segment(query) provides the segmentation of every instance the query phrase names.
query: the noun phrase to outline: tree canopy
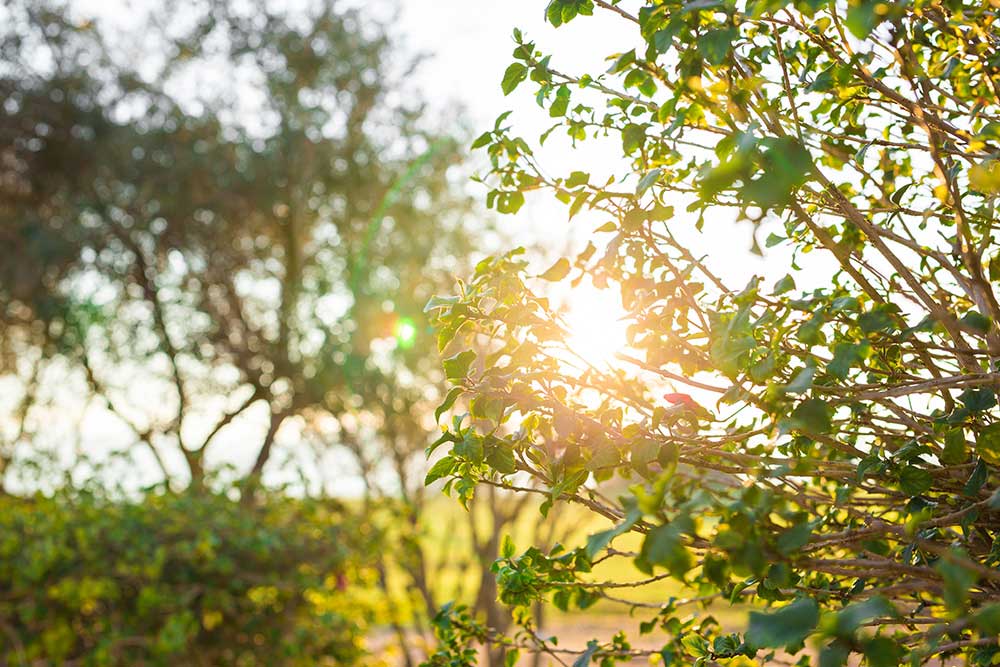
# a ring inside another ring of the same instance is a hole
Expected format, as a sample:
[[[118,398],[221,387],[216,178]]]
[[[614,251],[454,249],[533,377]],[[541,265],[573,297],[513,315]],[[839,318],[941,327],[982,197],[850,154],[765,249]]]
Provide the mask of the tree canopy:
[[[533,94],[555,121],[537,141],[522,139],[508,113],[474,143],[490,156],[488,203],[502,213],[516,213],[528,194],[553,196],[566,204],[575,226],[596,220],[586,248],[538,273],[515,251],[485,259],[455,293],[430,300],[452,389],[441,409],[459,413],[447,421],[430,475],[464,503],[485,486],[544,495],[545,504],[576,503],[607,520],[607,529],[550,550],[507,546],[495,567],[501,600],[513,607],[520,629],[502,636],[456,605],[439,616],[440,651],[430,664],[475,664],[469,641],[487,641],[583,667],[650,655],[682,665],[818,664],[917,665],[958,655],[976,665],[993,664],[1000,653],[1000,496],[1000,415],[997,406],[1000,307],[993,287],[1000,274],[994,210],[1000,189],[1000,50],[995,3],[948,1],[659,1],[551,0],[544,11],[553,27],[580,21],[625,21],[632,27],[638,47],[609,55],[606,72],[581,72],[520,32],[501,84],[506,94]],[[590,365],[573,354],[561,315],[545,295],[544,281],[583,282],[620,292],[628,327],[628,347],[609,365]],[[654,635],[656,649],[635,648],[626,635],[596,638],[583,650],[566,649],[539,632],[529,609],[538,600],[566,609],[605,600],[647,615],[640,631]],[[737,283],[710,248],[732,243],[738,226],[754,230],[753,250],[788,266],[774,283],[749,272]],[[561,174],[545,167],[546,147],[559,140],[612,146],[619,160]],[[649,604],[630,599],[627,590],[667,578],[683,582],[692,596]],[[604,581],[589,572],[609,559],[633,563],[636,577]],[[751,608],[747,627],[721,627],[711,612],[729,604]],[[641,536],[636,552],[614,548],[627,532]]]
[[[29,410],[41,401],[34,380],[53,359],[69,364],[63,374],[85,381],[79,394],[95,396],[161,469],[161,476],[181,486],[212,473],[210,450],[237,424],[243,424],[240,475],[256,481],[272,455],[277,434],[290,420],[321,455],[334,445],[351,445],[369,466],[395,458],[419,462],[432,425],[427,420],[441,375],[421,305],[464,262],[469,236],[461,223],[470,203],[459,186],[458,144],[441,122],[433,122],[405,77],[413,63],[392,50],[388,30],[358,11],[320,0],[283,11],[218,0],[137,8],[134,36],[114,33],[107,16],[94,18],[70,3],[12,2],[5,7],[0,74],[0,236],[7,255],[0,272],[0,320],[4,370],[24,378],[24,400],[17,411],[29,422],[0,451],[0,469],[31,437],[42,438],[46,427]]]

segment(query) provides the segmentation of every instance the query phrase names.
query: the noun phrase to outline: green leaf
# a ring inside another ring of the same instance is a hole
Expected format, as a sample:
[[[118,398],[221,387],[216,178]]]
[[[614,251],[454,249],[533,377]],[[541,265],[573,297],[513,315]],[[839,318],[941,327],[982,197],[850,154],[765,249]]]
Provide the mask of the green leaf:
[[[976,452],[980,458],[993,465],[1000,465],[1000,422],[996,422],[979,430],[976,436]]]
[[[803,432],[807,434],[820,435],[829,433],[832,428],[830,409],[822,399],[811,398],[803,401],[795,408],[789,417],[783,424],[784,430],[794,430]]]
[[[661,54],[666,53],[672,45],[676,30],[670,30],[669,27],[657,31],[653,36],[653,46],[656,51]]]
[[[439,447],[443,444],[457,442],[458,440],[454,433],[448,431],[444,431],[441,436],[428,446],[425,453],[429,457]]]
[[[455,403],[458,397],[463,393],[464,389],[461,387],[455,387],[450,389],[441,405],[438,406],[435,411],[435,422],[439,421],[441,415],[452,407]]]
[[[570,89],[566,86],[562,85],[557,90],[556,96],[549,108],[549,113],[550,117],[561,117],[566,114],[571,97]]]
[[[856,297],[844,296],[846,297],[839,297],[831,302],[831,312],[859,311],[860,303]]]
[[[776,283],[772,291],[774,295],[780,295],[793,290],[796,286],[794,279],[790,274],[787,274]]]
[[[472,463],[483,463],[485,454],[483,438],[478,435],[470,429],[464,435],[463,439],[455,444],[452,450],[452,454],[462,458]]]
[[[985,483],[988,477],[988,470],[983,460],[980,458],[977,462],[972,472],[963,489],[963,494],[968,497],[974,497],[981,489]]]
[[[502,113],[496,118],[495,122],[494,131],[500,131],[501,126],[504,121],[513,113],[513,110],[509,110]]]
[[[810,92],[824,92],[834,88],[833,70],[833,66],[817,74],[810,85],[805,89]]]
[[[858,325],[864,333],[868,334],[880,331],[888,331],[894,327],[894,321],[890,314],[885,310],[877,308],[861,315],[858,319]]]
[[[765,209],[783,206],[789,203],[793,192],[806,182],[812,172],[813,167],[811,155],[799,142],[790,138],[784,137],[775,139],[765,139],[760,143],[768,149],[756,158],[762,168],[758,177],[754,180],[745,183],[740,190],[741,196]]]
[[[812,387],[813,381],[816,371],[816,367],[812,365],[807,365],[798,372],[795,376],[784,388],[785,392],[791,394],[801,394],[806,392]]]
[[[562,4],[561,0],[550,0],[549,4],[546,6],[545,15],[546,20],[555,27],[559,27],[562,23]]]
[[[836,614],[833,632],[842,637],[849,638],[862,624],[875,618],[896,616],[896,612],[885,598],[879,596],[875,596],[862,602],[857,602],[849,605]]]
[[[636,60],[636,54],[634,49],[630,50],[630,51],[620,54],[612,65],[608,70],[607,73],[612,74],[619,73],[630,67]]]
[[[925,469],[910,465],[905,467],[900,471],[899,476],[900,485],[904,493],[912,497],[921,495],[927,492],[933,486],[933,478],[930,472]]]
[[[966,313],[961,319],[962,323],[975,330],[983,334],[988,333],[992,325],[992,320],[977,311],[971,310]]]
[[[701,658],[709,654],[709,646],[707,640],[703,637],[695,633],[690,633],[681,638],[681,643],[688,655],[697,658]]]
[[[993,510],[1000,509],[1000,488],[995,489],[988,502],[988,507]]]
[[[756,647],[765,648],[779,648],[801,644],[815,628],[819,620],[819,609],[817,603],[809,598],[802,598],[772,613],[750,612],[749,625],[746,635],[746,641]]]
[[[496,210],[501,213],[508,214],[515,214],[523,205],[525,200],[523,192],[518,191],[502,191],[497,193],[495,202]]]
[[[868,150],[874,143],[874,141],[870,141],[860,148],[855,154],[854,159],[857,164],[863,166],[864,164],[864,157]]]
[[[819,656],[818,667],[841,667],[847,663],[847,660],[851,652],[849,647],[840,641],[834,641],[822,649]]]
[[[846,25],[852,34],[859,39],[866,39],[878,24],[881,21],[876,9],[879,3],[877,0],[862,0],[859,2],[855,2],[849,5],[845,21]]]
[[[430,298],[424,307],[423,312],[428,313],[434,310],[450,307],[459,303],[460,299],[458,296],[450,296],[444,297],[435,295]]]
[[[967,410],[974,413],[987,411],[996,405],[996,396],[994,391],[989,388],[981,387],[983,388],[969,389],[963,391],[959,398]]]
[[[491,141],[493,134],[490,130],[480,135],[471,145],[471,149],[477,149],[482,147],[486,145]]]
[[[643,543],[640,555],[637,559],[637,566],[642,570],[651,572],[653,566],[661,566],[666,568],[671,575],[679,579],[683,579],[683,575],[693,566],[692,557],[684,545],[678,527],[671,523],[658,526],[648,533]]]
[[[776,541],[776,545],[780,553],[784,555],[790,555],[798,551],[808,543],[811,538],[813,531],[813,525],[807,521],[803,521],[781,532]]]
[[[580,171],[572,171],[563,184],[567,188],[574,188],[583,185],[588,185],[590,176],[588,173]]]
[[[651,221],[659,221],[664,222],[673,218],[675,213],[674,206],[655,204],[652,210],[648,214],[648,219]]]
[[[968,450],[964,431],[961,427],[951,429],[946,433],[944,447],[941,456],[942,463],[949,465],[957,465],[965,462],[968,458]]]
[[[500,553],[500,557],[510,559],[515,553],[516,549],[511,535],[509,533],[504,535],[501,545]]]
[[[545,280],[555,282],[564,279],[569,273],[571,267],[569,261],[565,258],[560,258],[544,272],[537,277],[539,277]]]
[[[581,190],[577,196],[574,199],[570,207],[568,214],[569,219],[572,219],[583,207],[590,197],[590,193],[585,190]]]
[[[632,509],[626,516],[623,522],[607,530],[596,533],[588,537],[585,550],[589,560],[593,560],[594,557],[609,545],[613,538],[623,534],[629,531],[641,517],[641,512],[636,509]]]
[[[658,167],[646,173],[640,180],[636,188],[636,196],[640,196],[646,192],[659,178],[662,172]]]
[[[701,35],[697,40],[697,48],[707,61],[713,65],[721,65],[725,60],[731,50],[732,43],[738,35],[737,29],[731,27],[726,28],[710,30]]]
[[[528,71],[526,65],[519,63],[512,63],[506,70],[503,76],[501,87],[505,96],[510,94],[520,83],[526,79]]]
[[[433,465],[426,475],[424,483],[428,485],[438,480],[451,474],[457,465],[457,461],[451,456],[445,456]]]
[[[447,380],[459,380],[465,378],[472,363],[476,358],[476,353],[470,350],[466,350],[444,360],[443,365]]]
[[[866,658],[868,667],[897,667],[903,663],[902,659],[906,652],[905,649],[896,642],[888,637],[883,636],[876,637],[866,642],[864,646],[864,654]]]
[[[742,371],[742,362],[747,353],[756,346],[756,341],[750,332],[749,311],[744,308],[738,313],[725,325],[712,333],[713,341],[710,350],[712,361],[717,369],[728,376],[734,377]]]
[[[660,449],[660,444],[657,440],[650,438],[641,438],[636,440],[631,444],[630,451],[630,460],[634,468],[638,470],[642,470],[650,463],[657,459]]]
[[[786,240],[786,238],[773,233],[770,233],[765,241],[765,247],[770,248],[780,244]]]
[[[824,318],[821,313],[811,318],[797,329],[796,334],[796,338],[803,343],[810,346],[818,344],[823,341],[822,330],[822,326],[824,322]]]
[[[511,448],[504,443],[500,443],[490,447],[485,459],[486,463],[495,470],[505,475],[514,474],[517,470],[517,465]]]
[[[740,598],[743,592],[752,585],[758,581],[756,577],[748,577],[748,578],[738,583],[734,584],[732,590],[729,595],[729,602],[734,605]]]
[[[646,126],[637,124],[628,124],[622,132],[622,137],[623,149],[626,154],[631,155],[644,144],[646,137]]]
[[[973,621],[976,627],[986,634],[995,636],[1000,634],[1000,604],[993,604],[982,607],[974,616]]]
[[[948,608],[952,610],[960,610],[965,607],[969,594],[969,589],[977,583],[979,577],[977,573],[963,565],[960,561],[968,559],[966,555],[958,549],[954,549],[940,558],[935,565],[935,569],[942,575],[944,586],[943,597]]]
[[[869,456],[859,461],[857,468],[857,476],[856,476],[858,483],[864,480],[866,476],[870,471],[881,472],[885,469],[886,463],[876,456]]]
[[[833,358],[826,368],[827,373],[841,380],[846,379],[852,367],[863,360],[868,353],[870,346],[866,341],[860,344],[850,343],[840,343],[835,346]]]

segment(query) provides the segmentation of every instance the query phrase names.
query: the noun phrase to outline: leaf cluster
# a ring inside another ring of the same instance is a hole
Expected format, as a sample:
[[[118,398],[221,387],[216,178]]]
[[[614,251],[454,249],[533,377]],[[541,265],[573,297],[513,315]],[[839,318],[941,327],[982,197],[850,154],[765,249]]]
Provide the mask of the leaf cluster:
[[[542,190],[565,204],[574,225],[595,225],[585,249],[554,264],[541,278],[618,290],[627,317],[629,349],[604,368],[576,356],[560,314],[538,288],[518,251],[486,259],[450,300],[432,300],[442,346],[455,353],[449,406],[463,396],[471,412],[455,416],[439,442],[450,445],[437,476],[464,499],[482,484],[545,495],[547,503],[578,502],[614,525],[566,552],[503,560],[501,594],[517,605],[566,599],[566,585],[637,611],[647,607],[615,592],[670,577],[694,590],[687,606],[747,603],[755,608],[747,628],[719,629],[705,610],[686,617],[668,600],[648,629],[663,632],[665,664],[809,663],[809,645],[827,667],[858,659],[869,665],[923,664],[956,654],[979,666],[995,661],[1000,578],[1000,503],[995,493],[1000,452],[996,393],[1000,387],[995,211],[1000,45],[993,30],[998,10],[988,2],[654,1],[634,9],[618,2],[550,2],[546,17],[555,26],[575,21],[626,21],[643,46],[610,55],[605,73],[571,73],[520,31],[503,86],[505,94],[529,85],[556,123],[534,143],[516,135],[507,113],[475,143],[490,156],[488,203],[505,214],[518,211],[527,191]],[[544,168],[547,141],[609,145],[620,158],[598,177],[583,164],[567,175]],[[720,265],[719,251],[740,225],[753,232],[753,250],[789,267],[777,282]],[[588,573],[591,561],[630,559],[642,580],[601,582]],[[635,656],[598,640],[580,664]],[[640,534],[639,552],[620,551],[614,540],[627,532]]]

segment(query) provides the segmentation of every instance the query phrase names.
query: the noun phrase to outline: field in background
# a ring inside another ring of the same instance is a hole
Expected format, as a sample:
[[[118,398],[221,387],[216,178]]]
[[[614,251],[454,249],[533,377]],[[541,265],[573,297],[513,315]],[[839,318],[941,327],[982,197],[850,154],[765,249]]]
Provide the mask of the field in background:
[[[425,544],[432,572],[441,572],[435,580],[435,590],[439,599],[464,601],[474,597],[478,573],[466,560],[471,555],[470,514],[455,500],[444,495],[431,499],[424,514]],[[542,634],[559,636],[561,648],[583,649],[591,638],[605,641],[621,630],[625,631],[635,648],[660,648],[664,636],[655,632],[644,636],[639,634],[639,623],[655,616],[656,609],[643,606],[634,608],[607,600],[602,600],[585,610],[572,609],[564,613],[547,604]],[[588,535],[610,527],[611,523],[578,506],[562,503],[551,511],[560,525],[561,543],[569,549],[582,546]],[[644,605],[664,605],[670,598],[683,599],[697,596],[698,592],[670,579],[666,579],[634,588],[616,589],[614,596]],[[624,582],[641,580],[645,576],[634,568],[631,557],[616,557],[596,564],[590,580]],[[725,628],[735,631],[745,628],[746,610],[723,601],[711,605],[707,612],[689,606],[688,612],[710,613]],[[532,545],[536,522],[541,518],[536,503],[521,514],[511,533],[518,554]],[[371,646],[377,651],[383,651],[388,665],[398,664],[398,652],[387,628],[380,627],[371,638]],[[632,532],[616,539],[613,546],[620,551],[635,552],[640,548],[642,536]],[[397,571],[389,573],[395,590],[400,593],[404,588],[403,574]],[[413,619],[412,605],[404,609],[404,618]],[[426,640],[415,634],[412,642],[423,644]],[[479,525],[489,524],[477,514]],[[476,508],[484,514],[486,508]]]

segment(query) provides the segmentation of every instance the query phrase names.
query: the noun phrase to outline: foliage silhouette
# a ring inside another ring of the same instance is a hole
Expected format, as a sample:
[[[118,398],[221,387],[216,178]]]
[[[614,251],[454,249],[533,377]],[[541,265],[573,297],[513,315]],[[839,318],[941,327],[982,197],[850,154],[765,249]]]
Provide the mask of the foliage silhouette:
[[[518,250],[484,260],[453,298],[430,301],[458,400],[470,410],[448,421],[433,474],[463,503],[486,486],[545,496],[543,510],[557,503],[579,503],[614,525],[585,542],[547,550],[508,551],[495,565],[502,600],[513,606],[518,632],[500,634],[457,605],[438,617],[441,648],[429,665],[473,664],[465,649],[475,640],[546,654],[559,664],[606,664],[657,653],[664,664],[723,665],[845,663],[855,654],[867,665],[921,664],[959,656],[978,666],[995,663],[1000,605],[997,407],[1000,308],[992,285],[1000,276],[995,235],[1000,77],[995,4],[966,2],[660,1],[634,5],[612,0],[551,0],[545,14],[555,27],[577,21],[626,21],[641,47],[610,55],[607,73],[578,73],[519,32],[503,92],[529,87],[556,121],[536,144],[517,136],[507,113],[474,142],[490,156],[488,203],[501,212],[516,212],[533,190],[551,194],[567,205],[571,217],[602,222],[581,254],[562,260],[541,277],[619,289],[629,325],[629,349],[606,369],[573,357],[560,316],[532,281]],[[658,649],[635,648],[624,635],[596,639],[586,648],[564,647],[540,634],[527,605],[540,600],[560,607],[589,606],[598,598],[649,614],[640,631],[655,634]],[[766,237],[767,252],[790,269],[774,286],[751,274],[732,284],[735,266],[718,266],[741,223]],[[574,145],[590,142],[614,146],[620,160],[563,175],[546,169],[544,143],[565,134]],[[693,590],[691,598],[650,604],[628,598],[627,589],[677,579]],[[748,628],[721,628],[710,609],[737,602],[753,606]],[[609,559],[633,560],[637,573],[632,580],[595,580],[590,568]],[[642,536],[636,553],[614,548],[627,531]],[[608,483],[627,479],[628,491],[613,499]]]

